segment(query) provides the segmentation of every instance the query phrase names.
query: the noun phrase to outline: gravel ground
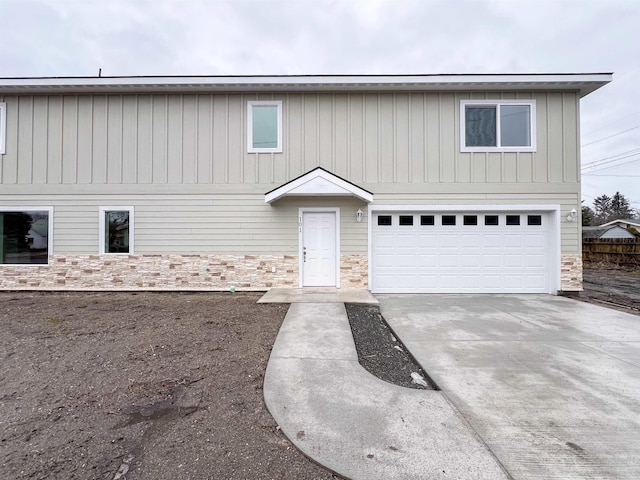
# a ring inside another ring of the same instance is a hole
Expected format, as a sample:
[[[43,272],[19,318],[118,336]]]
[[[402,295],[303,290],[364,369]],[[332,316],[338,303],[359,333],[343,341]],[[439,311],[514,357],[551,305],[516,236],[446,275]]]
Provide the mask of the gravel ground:
[[[433,384],[419,365],[408,352],[404,345],[395,337],[381,314],[378,306],[355,304],[346,304],[345,306],[353,334],[360,364],[368,371],[379,378],[386,381],[403,387],[425,389],[434,389]],[[414,382],[411,377],[412,373],[417,373],[426,381],[427,385],[421,385]]]

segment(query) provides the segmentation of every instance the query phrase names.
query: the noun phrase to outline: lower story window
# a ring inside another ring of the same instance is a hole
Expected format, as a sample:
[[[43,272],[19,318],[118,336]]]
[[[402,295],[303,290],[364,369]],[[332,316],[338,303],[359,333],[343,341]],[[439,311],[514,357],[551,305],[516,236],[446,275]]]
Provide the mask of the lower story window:
[[[100,249],[100,254],[113,253],[122,253],[129,254],[133,253],[133,207],[100,207],[100,230],[101,234]]]
[[[48,262],[51,228],[50,223],[51,210],[36,210],[18,209],[4,210],[0,209],[0,264],[47,264]]]

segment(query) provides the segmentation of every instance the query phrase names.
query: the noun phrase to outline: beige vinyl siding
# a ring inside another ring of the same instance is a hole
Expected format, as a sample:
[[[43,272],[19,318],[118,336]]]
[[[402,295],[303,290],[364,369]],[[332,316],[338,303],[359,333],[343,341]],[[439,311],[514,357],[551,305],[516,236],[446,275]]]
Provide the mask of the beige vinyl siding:
[[[366,204],[356,199],[344,198],[311,198],[297,197],[281,199],[272,206],[265,204],[263,195],[125,195],[119,195],[115,203],[113,195],[83,195],[19,196],[0,195],[0,206],[54,206],[54,254],[97,254],[99,246],[99,206],[133,205],[135,210],[135,254],[181,253],[194,254],[235,253],[239,254],[282,253],[298,255],[298,207],[339,207],[341,211],[341,253],[367,253]],[[514,202],[511,194],[407,194],[376,196],[376,204],[413,204],[426,206],[480,204],[512,206]],[[577,225],[563,220],[571,209],[576,207],[577,197],[573,193],[557,194],[530,193],[519,198],[518,204],[540,204],[561,205],[561,253],[575,253],[580,247]],[[364,221],[359,224],[354,220],[359,207],[365,212]]]
[[[19,197],[0,194],[0,210],[5,206],[54,206],[53,218],[54,254],[98,254],[100,237],[99,228],[99,206],[134,206],[135,254],[162,254],[166,253],[189,254],[298,254],[298,208],[303,207],[341,207],[341,250],[343,254],[367,252],[367,230],[366,217],[361,224],[355,221],[358,208],[366,211],[366,205],[359,200],[348,198],[291,198],[281,200],[275,207],[265,204],[263,195],[242,196],[236,195],[120,195],[115,202],[112,195],[55,195],[43,197],[23,196]]]
[[[578,182],[578,98],[576,93],[524,93],[480,94],[432,93],[320,93],[264,95],[123,95],[7,96],[1,99],[7,103],[7,152],[2,159],[0,178],[2,184],[125,184],[134,185],[191,184],[236,185],[241,189],[252,184],[261,184],[268,190],[317,166],[321,166],[373,191],[381,184],[393,191],[402,191],[407,183],[517,184]],[[459,102],[467,98],[489,99],[512,98],[534,98],[537,102],[537,153],[460,153]],[[283,154],[250,154],[246,152],[246,101],[271,98],[283,101]]]

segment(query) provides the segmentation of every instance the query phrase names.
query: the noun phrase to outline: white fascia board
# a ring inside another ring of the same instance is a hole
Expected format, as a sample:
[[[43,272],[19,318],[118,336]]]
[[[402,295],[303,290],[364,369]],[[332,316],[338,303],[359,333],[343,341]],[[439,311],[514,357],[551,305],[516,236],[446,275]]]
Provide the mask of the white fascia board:
[[[583,96],[603,86],[612,80],[612,73],[586,73],[582,74],[471,74],[449,75],[349,75],[251,76],[173,76],[141,77],[60,77],[38,78],[0,78],[0,92],[24,92],[43,93],[69,91],[77,92],[160,91],[168,92],[185,91],[204,91],[223,92],[246,91],[397,91],[540,90],[578,90]]]
[[[265,195],[265,203],[271,203],[285,196],[354,196],[368,203],[373,202],[373,195],[370,193],[323,170],[318,169],[300,177]]]

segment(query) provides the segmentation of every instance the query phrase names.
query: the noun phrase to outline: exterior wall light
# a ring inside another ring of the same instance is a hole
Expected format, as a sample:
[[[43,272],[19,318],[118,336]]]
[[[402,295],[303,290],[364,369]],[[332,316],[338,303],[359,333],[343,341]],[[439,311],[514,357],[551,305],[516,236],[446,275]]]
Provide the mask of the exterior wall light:
[[[577,218],[577,211],[574,207],[569,214],[567,216],[567,221],[570,222],[576,222]]]
[[[363,214],[363,211],[360,209],[358,209],[356,213],[356,220],[359,224],[362,220]]]

